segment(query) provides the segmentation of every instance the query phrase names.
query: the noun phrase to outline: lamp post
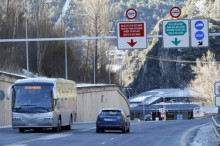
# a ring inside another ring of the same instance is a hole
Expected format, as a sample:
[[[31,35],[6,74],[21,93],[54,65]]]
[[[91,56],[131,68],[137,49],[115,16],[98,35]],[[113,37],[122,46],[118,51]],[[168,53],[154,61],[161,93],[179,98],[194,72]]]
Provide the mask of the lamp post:
[[[110,63],[111,65],[110,60],[110,51],[109,49],[108,60],[108,66],[109,78],[109,84],[111,84],[111,75],[110,68],[111,67]]]
[[[143,122],[145,119],[145,109],[144,104],[144,100],[142,101],[143,109]]]
[[[38,6],[37,7],[39,6],[38,3],[37,4],[32,6],[29,10],[25,9],[26,19],[26,30],[25,28],[26,32],[26,61],[27,71],[29,74],[29,60],[28,53],[29,55],[28,50],[29,50],[28,47],[28,40],[27,42],[28,37],[28,33],[27,30],[28,32],[27,27],[27,17],[29,14],[29,13],[34,6]],[[44,4],[51,3],[51,1],[46,1],[39,4]],[[27,9],[27,0],[25,0],[25,6]]]
[[[68,79],[67,70],[68,72],[67,67],[67,47],[66,34],[66,28],[65,21],[64,19],[64,24],[65,38],[65,77],[66,81]]]
[[[96,50],[95,52],[96,44],[96,40],[94,40],[94,62],[93,60],[94,64],[94,84],[96,84],[96,80],[95,82],[96,78],[95,75],[96,77],[95,65],[96,65],[95,62],[96,52],[95,54]]]

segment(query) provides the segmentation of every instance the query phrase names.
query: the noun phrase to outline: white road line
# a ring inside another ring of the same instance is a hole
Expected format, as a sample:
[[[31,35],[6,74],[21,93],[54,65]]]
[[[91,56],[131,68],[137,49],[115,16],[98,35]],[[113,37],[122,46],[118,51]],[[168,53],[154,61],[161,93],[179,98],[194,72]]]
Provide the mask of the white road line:
[[[51,135],[44,137],[40,138],[43,140],[48,140],[61,138],[73,135],[71,134],[53,134],[55,135]]]

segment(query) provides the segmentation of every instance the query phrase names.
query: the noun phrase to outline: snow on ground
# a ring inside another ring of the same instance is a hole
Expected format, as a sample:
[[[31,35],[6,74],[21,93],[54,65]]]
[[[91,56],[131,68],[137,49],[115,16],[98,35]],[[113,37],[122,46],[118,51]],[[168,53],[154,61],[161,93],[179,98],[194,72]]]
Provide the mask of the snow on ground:
[[[218,141],[216,136],[213,130],[212,125],[213,124],[210,124],[200,127],[197,133],[195,139],[194,137],[192,144],[191,142],[190,146],[218,146]]]

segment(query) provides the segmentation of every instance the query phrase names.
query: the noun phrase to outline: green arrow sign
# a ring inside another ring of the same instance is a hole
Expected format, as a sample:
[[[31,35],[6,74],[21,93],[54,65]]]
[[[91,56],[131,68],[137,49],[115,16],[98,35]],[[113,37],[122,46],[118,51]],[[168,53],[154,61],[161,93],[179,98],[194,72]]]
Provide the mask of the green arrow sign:
[[[183,21],[180,21],[176,22],[168,22],[165,26],[165,31],[167,35],[172,36],[179,36],[183,35],[187,32],[187,28],[185,23]]]
[[[181,41],[180,39],[179,42],[177,38],[175,38],[175,41],[172,41],[174,45],[175,43],[176,47]]]

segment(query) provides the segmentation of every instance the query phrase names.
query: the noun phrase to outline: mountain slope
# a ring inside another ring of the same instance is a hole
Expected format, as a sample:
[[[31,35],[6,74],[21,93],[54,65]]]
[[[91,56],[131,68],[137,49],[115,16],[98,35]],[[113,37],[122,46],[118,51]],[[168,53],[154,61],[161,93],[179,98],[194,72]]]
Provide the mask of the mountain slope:
[[[195,48],[173,49],[162,49],[162,39],[153,39],[148,41],[149,47],[142,51],[134,51],[129,54],[124,60],[124,64],[129,64],[126,68],[125,86],[135,89],[137,93],[157,88],[175,88],[187,85],[194,76],[191,70],[190,65],[194,65],[196,58],[201,57],[208,49],[215,53],[216,58],[219,62],[220,58],[220,37],[210,37],[210,48]],[[220,4],[219,0],[189,0],[186,5],[182,10],[182,14],[180,19],[207,18],[209,21],[209,31],[212,33],[216,32],[220,32]],[[162,34],[162,19],[150,34]],[[164,19],[172,19],[169,15]],[[182,60],[188,60],[186,61]],[[139,65],[136,64],[139,63]]]

